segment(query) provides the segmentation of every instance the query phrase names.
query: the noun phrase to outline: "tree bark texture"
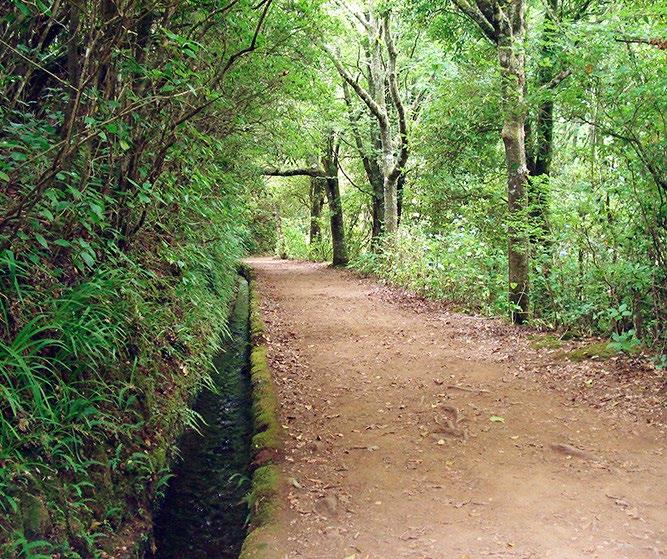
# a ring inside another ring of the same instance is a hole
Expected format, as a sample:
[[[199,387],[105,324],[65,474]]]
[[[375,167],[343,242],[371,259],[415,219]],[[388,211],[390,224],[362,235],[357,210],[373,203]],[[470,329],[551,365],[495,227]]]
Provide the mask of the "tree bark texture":
[[[338,176],[338,157],[339,147],[335,133],[331,132],[328,137],[325,152],[322,163],[325,174],[325,179],[326,191],[330,212],[330,218],[333,255],[332,262],[334,266],[343,266],[347,265],[349,261],[346,244],[342,205],[341,201]]]
[[[310,177],[310,218],[309,241],[311,245],[321,241],[321,230],[320,223],[324,200],[326,184],[326,179],[319,177]]]
[[[371,119],[368,129],[368,138],[370,149],[366,147],[359,125],[359,116],[355,113],[348,83],[343,79],[344,98],[348,108],[348,112],[351,128],[357,151],[362,162],[367,179],[371,189],[371,247],[377,247],[384,230],[384,188],[382,171],[378,162],[377,154],[381,153],[382,148],[378,125]],[[367,78],[369,85],[369,92],[374,96],[375,86],[369,71]],[[370,53],[367,51],[367,60],[370,60]]]
[[[509,216],[508,259],[509,301],[512,307],[512,320],[517,323],[522,323],[528,318],[529,300],[529,291],[528,270],[529,262],[527,237],[522,231],[521,222],[526,218],[523,214],[528,176],[524,131],[525,119],[524,95],[525,81],[525,56],[523,50],[523,40],[525,32],[525,5],[523,0],[513,0],[498,8],[498,53],[501,75],[504,121],[502,131],[508,177],[507,187]]]
[[[381,167],[383,178],[384,224],[385,233],[390,236],[396,233],[398,226],[398,207],[397,182],[407,163],[409,154],[406,111],[399,92],[396,66],[397,52],[392,38],[389,11],[380,19],[371,11],[365,15],[364,26],[370,46],[368,60],[369,69],[367,79],[370,88],[364,88],[345,67],[332,49],[325,47],[335,66],[341,76],[364,103],[378,124],[381,149]],[[384,84],[388,85],[389,98],[398,118],[398,135],[393,134],[391,121],[387,106],[387,90]],[[383,58],[383,45],[386,45],[386,62]]]
[[[509,219],[508,236],[508,292],[512,320],[516,323],[522,323],[528,318],[529,302],[529,286],[528,275],[529,265],[528,240],[524,232],[528,173],[525,137],[526,112],[525,105],[525,58],[524,49],[526,0],[452,0],[458,9],[476,24],[482,32],[497,48],[501,79],[501,92],[503,111],[503,125],[501,134],[505,149]]]

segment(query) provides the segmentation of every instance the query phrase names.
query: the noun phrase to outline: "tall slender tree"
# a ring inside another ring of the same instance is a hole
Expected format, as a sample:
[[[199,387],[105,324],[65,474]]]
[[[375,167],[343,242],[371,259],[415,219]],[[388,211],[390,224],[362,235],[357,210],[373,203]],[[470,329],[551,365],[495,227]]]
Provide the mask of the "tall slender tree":
[[[327,197],[330,213],[330,224],[331,230],[333,255],[332,262],[334,266],[342,266],[347,265],[349,260],[345,236],[345,231],[338,173],[339,167],[339,153],[340,145],[338,137],[335,131],[331,130],[327,136],[324,153],[322,160],[322,166],[324,173]]]
[[[529,290],[528,271],[529,263],[528,242],[521,225],[526,204],[526,188],[529,174],[527,164],[525,137],[526,112],[524,95],[526,74],[524,45],[525,31],[525,0],[452,0],[457,8],[477,25],[484,35],[496,45],[501,75],[501,93],[504,119],[501,134],[505,149],[505,157],[507,172],[507,196],[509,213],[508,242],[508,287],[512,318],[515,323],[522,323],[528,318],[529,302]]]
[[[325,192],[329,208],[332,247],[332,265],[337,266],[346,266],[349,261],[345,232],[343,212],[338,173],[340,144],[339,137],[335,130],[331,129],[327,132],[321,156],[318,161],[315,157],[310,159],[310,165],[306,167],[285,169],[271,168],[263,170],[263,175],[284,177],[305,176],[311,177],[311,196],[314,187],[318,189],[316,196],[320,197],[316,204],[311,198],[311,204],[318,205],[317,209],[311,206],[311,241],[313,237],[313,211],[321,211],[323,201],[322,196]]]
[[[355,110],[349,86],[343,79],[343,86],[344,98],[347,106],[350,125],[356,149],[363,166],[369,184],[371,188],[371,212],[372,216],[371,237],[371,246],[376,247],[384,231],[384,178],[377,155],[381,152],[381,141],[377,122],[373,119],[369,122],[368,133],[368,142],[365,142],[360,123],[360,114]],[[367,73],[367,80],[369,80],[369,91],[374,91],[375,86]]]
[[[529,97],[535,97],[537,101],[532,113],[526,121],[525,129],[527,162],[529,174],[528,196],[531,208],[531,216],[537,226],[533,236],[535,240],[544,246],[550,245],[548,207],[549,182],[554,151],[555,95],[559,86],[571,73],[571,69],[560,60],[558,54],[558,42],[559,27],[579,21],[587,15],[597,4],[596,0],[544,0],[544,13],[537,54],[537,70],[534,79],[528,82],[526,87]]]
[[[398,203],[397,186],[399,178],[407,163],[409,155],[409,148],[406,111],[399,91],[397,75],[397,62],[398,54],[391,31],[391,12],[387,11],[379,15],[370,9],[363,14],[352,12],[360,24],[368,44],[370,53],[368,63],[369,87],[364,87],[347,69],[336,52],[332,48],[324,46],[340,75],[364,103],[377,121],[382,152],[381,165],[383,179],[384,219],[385,232],[389,235],[395,234],[398,228]],[[398,126],[398,134],[393,133],[389,107],[387,97],[396,115]]]

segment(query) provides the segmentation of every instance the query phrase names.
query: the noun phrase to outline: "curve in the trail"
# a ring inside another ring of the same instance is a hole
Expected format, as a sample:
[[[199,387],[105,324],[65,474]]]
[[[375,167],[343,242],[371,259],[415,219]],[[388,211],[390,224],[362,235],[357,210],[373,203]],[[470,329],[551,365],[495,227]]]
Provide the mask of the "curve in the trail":
[[[519,330],[497,320],[469,317],[422,306],[408,306],[399,296],[367,280],[317,264],[280,261],[268,258],[251,260],[256,272],[268,330],[270,363],[281,395],[281,421],[285,427],[285,458],[281,465],[286,483],[283,508],[267,544],[270,558],[478,559],[483,557],[649,559],[666,556],[667,495],[664,433],[655,426],[643,424],[625,415],[594,409],[550,388],[548,370],[541,381],[528,373],[531,358],[521,348]]]

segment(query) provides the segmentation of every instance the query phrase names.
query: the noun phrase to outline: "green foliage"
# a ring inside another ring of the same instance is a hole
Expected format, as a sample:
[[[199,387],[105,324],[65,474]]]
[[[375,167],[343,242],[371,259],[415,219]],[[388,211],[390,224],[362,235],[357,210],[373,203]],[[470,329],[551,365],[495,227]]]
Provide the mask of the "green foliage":
[[[639,346],[641,342],[635,335],[635,331],[631,329],[631,330],[619,334],[615,332],[612,335],[612,340],[609,344],[609,347],[619,352],[632,353]]]
[[[287,257],[291,259],[300,259],[305,260],[311,258],[311,252],[307,237],[307,232],[303,231],[306,228],[288,220],[282,220],[282,229]]]
[[[361,84],[368,85],[363,62],[364,44],[348,11],[316,1],[231,2],[223,7],[204,0],[127,5],[121,15],[114,3],[10,2],[0,18],[5,44],[0,52],[0,415],[0,556],[96,557],[128,519],[140,517],[168,480],[174,440],[185,424],[196,428],[199,418],[187,408],[195,393],[210,382],[210,360],[223,333],[238,260],[246,251],[270,253],[278,246],[289,258],[331,259],[328,204],[318,219],[320,238],[310,243],[310,178],[264,179],[261,168],[321,164],[323,139],[333,130],[340,141],[340,179],[346,236],[353,267],[473,312],[507,315],[507,234],[513,229],[529,240],[531,313],[534,324],[575,334],[599,334],[612,342],[571,352],[571,358],[611,355],[651,347],[663,353],[667,340],[667,213],[664,121],[667,112],[664,9],[652,2],[563,2],[557,15],[546,12],[544,3],[529,0],[526,61],[527,158],[533,172],[523,211],[508,215],[497,48],[448,3],[418,0],[377,4],[393,11],[401,95],[406,103],[411,156],[403,175],[401,228],[397,237],[371,245],[372,203],[366,160],[381,163],[374,118],[360,100],[343,101],[339,76],[319,47],[322,40],[332,43]],[[256,444],[273,450],[278,443],[274,404],[261,355],[255,357],[257,388],[267,404],[256,410]],[[551,105],[554,117],[550,170],[537,174],[538,135]],[[398,133],[398,114],[390,108],[390,133]],[[48,513],[37,523],[33,514],[38,502]],[[556,349],[545,339],[535,344]]]
[[[222,9],[204,0],[124,6],[121,15],[114,3],[13,2],[0,16],[5,44],[0,55],[0,311],[0,551],[1,557],[97,557],[104,549],[112,555],[124,522],[142,518],[166,487],[176,438],[184,426],[196,427],[199,419],[188,407],[198,389],[210,383],[211,358],[225,332],[228,304],[233,292],[238,261],[248,250],[265,251],[275,243],[274,206],[255,164],[287,121],[290,106],[313,76],[304,61],[315,54],[310,36],[317,28],[318,2],[234,2]],[[24,502],[33,497],[43,503],[50,521],[33,530]]]
[[[659,7],[633,3],[562,3],[556,33],[542,3],[530,3],[527,40],[527,156],[535,158],[538,116],[547,103],[554,103],[554,119],[551,172],[532,178],[523,211],[510,218],[506,209],[506,171],[500,131],[502,126],[499,74],[494,46],[483,39],[472,22],[430,3],[414,1],[402,25],[424,26],[443,49],[430,93],[411,132],[413,161],[403,198],[403,226],[398,238],[378,251],[359,254],[352,266],[477,313],[507,314],[507,233],[512,228],[531,240],[528,247],[532,321],[538,325],[579,334],[615,335],[612,343],[625,350],[640,337],[644,345],[662,349],[667,341],[665,325],[667,266],[666,260],[664,127],[666,74],[662,42],[664,27]],[[353,177],[363,186],[363,177],[357,172]]]
[[[508,304],[503,296],[506,279],[506,258],[501,250],[495,248],[490,244],[481,231],[470,228],[464,219],[459,219],[449,230],[438,233],[429,233],[418,227],[402,227],[397,238],[386,243],[380,251],[364,253],[352,261],[351,266],[363,273],[377,275],[395,284],[402,285],[432,298],[446,299],[465,309],[491,314],[505,312]]]

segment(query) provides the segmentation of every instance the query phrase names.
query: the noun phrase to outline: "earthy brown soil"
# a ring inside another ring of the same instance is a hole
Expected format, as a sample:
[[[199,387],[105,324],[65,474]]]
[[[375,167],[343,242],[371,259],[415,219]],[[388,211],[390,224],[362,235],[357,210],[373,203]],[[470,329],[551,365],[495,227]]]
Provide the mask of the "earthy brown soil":
[[[614,362],[580,365],[554,359],[549,351],[531,351],[524,332],[501,321],[461,315],[416,302],[374,282],[318,264],[263,259],[250,260],[256,270],[269,336],[270,361],[281,399],[281,420],[285,429],[285,454],[281,467],[287,480],[283,507],[270,543],[275,558],[355,558],[474,559],[486,557],[537,558],[667,558],[667,465],[661,412],[632,405],[644,389],[655,404],[660,395],[635,381],[627,385],[613,379]],[[585,390],[602,392],[601,399],[583,396]]]

